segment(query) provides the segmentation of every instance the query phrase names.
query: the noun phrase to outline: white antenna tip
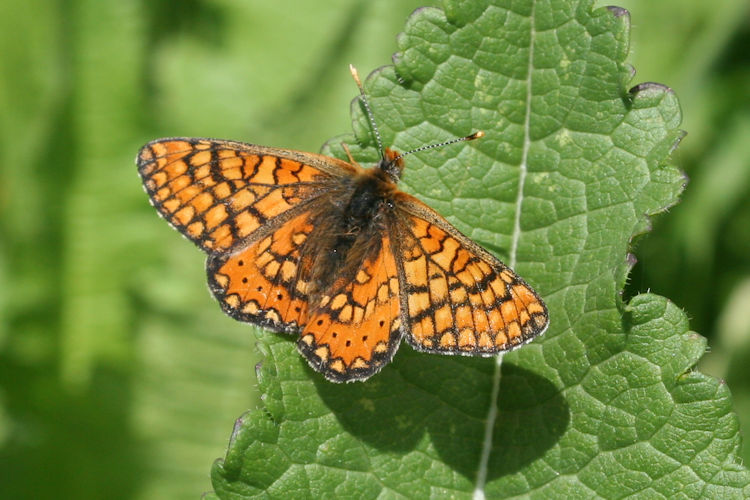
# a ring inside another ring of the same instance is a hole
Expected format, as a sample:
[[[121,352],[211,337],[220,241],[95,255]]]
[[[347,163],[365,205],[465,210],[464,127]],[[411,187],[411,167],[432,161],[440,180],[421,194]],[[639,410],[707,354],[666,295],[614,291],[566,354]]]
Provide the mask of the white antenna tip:
[[[353,64],[349,65],[350,72],[355,81],[359,88],[360,86],[361,88],[361,80],[360,80],[358,72],[356,68]]]

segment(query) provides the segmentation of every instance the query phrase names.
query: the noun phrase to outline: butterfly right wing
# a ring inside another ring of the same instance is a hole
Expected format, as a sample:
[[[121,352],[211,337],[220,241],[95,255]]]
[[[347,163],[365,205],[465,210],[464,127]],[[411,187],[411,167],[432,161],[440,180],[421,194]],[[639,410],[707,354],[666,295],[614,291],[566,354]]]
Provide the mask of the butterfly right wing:
[[[374,234],[368,236],[379,240],[377,245],[367,252],[362,265],[353,276],[341,276],[330,289],[316,297],[316,302],[310,305],[309,319],[298,340],[298,349],[312,367],[332,382],[346,382],[366,379],[378,371],[393,358],[405,331],[400,319],[400,293],[398,277],[398,267],[393,253],[389,234]],[[373,244],[360,240],[363,245]]]
[[[354,167],[343,161],[315,154],[259,146],[238,142],[196,138],[167,138],[150,142],[141,149],[137,157],[138,169],[152,204],[171,225],[208,253],[227,251],[239,244],[258,229],[276,225],[275,220],[286,212],[320,195],[338,178],[353,174]]]
[[[436,353],[489,356],[518,347],[544,332],[549,324],[548,312],[542,298],[511,269],[460,232],[431,208],[406,193],[399,193],[399,222],[396,229],[402,291],[402,316],[408,325],[407,341],[417,350]]]

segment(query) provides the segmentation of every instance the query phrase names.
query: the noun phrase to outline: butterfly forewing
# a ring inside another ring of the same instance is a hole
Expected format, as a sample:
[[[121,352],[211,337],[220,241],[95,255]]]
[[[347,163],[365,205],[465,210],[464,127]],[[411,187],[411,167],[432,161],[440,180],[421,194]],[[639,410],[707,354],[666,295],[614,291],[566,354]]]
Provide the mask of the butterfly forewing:
[[[401,267],[402,295],[402,316],[407,324],[407,339],[415,349],[429,352],[489,356],[524,344],[545,330],[548,322],[546,306],[531,288],[507,266],[467,238],[438,214],[415,198],[399,192],[399,260]]]
[[[154,141],[144,146],[137,156],[139,172],[152,203],[163,217],[174,227],[205,251],[221,251],[233,248],[258,229],[273,226],[277,217],[296,206],[320,195],[336,176],[348,174],[345,163],[324,162],[319,155],[269,148],[236,142],[207,139],[175,138]]]

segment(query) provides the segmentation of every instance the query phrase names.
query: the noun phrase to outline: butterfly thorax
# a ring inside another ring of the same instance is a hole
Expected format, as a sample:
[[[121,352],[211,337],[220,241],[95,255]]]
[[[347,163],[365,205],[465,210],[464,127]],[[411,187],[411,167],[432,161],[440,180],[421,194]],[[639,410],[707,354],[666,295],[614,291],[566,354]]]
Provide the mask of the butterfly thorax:
[[[328,290],[337,282],[345,282],[352,279],[365,263],[379,254],[388,223],[395,206],[393,200],[397,190],[395,184],[385,172],[377,168],[360,169],[346,184],[331,192],[326,209],[319,212],[315,219],[314,232],[308,240],[305,251],[314,263],[310,270],[311,277],[309,293],[313,295],[324,290]]]
[[[385,171],[379,168],[371,168],[353,178],[352,194],[349,198],[348,205],[345,210],[345,222],[354,230],[361,230],[376,222],[382,217],[385,210],[392,206],[393,196],[397,189],[395,183]]]

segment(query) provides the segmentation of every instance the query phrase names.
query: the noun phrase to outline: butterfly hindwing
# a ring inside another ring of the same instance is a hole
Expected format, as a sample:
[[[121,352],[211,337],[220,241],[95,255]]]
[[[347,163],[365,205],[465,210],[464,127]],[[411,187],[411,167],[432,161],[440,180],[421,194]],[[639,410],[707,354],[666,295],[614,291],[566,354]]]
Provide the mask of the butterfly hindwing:
[[[427,352],[489,356],[522,345],[543,332],[549,323],[546,306],[531,288],[508,267],[466,237],[430,208],[408,195],[399,192],[401,213],[399,228],[399,256],[402,268],[402,308],[408,331],[407,339],[414,348]]]
[[[209,257],[206,265],[210,289],[228,315],[236,319],[279,331],[291,333],[299,331],[307,323],[308,307],[308,292],[311,261],[309,255],[304,252],[304,245],[313,229],[312,211],[303,211],[281,224],[273,231],[265,230],[252,239],[242,248],[233,253],[215,254]]]
[[[378,371],[393,358],[403,335],[403,326],[400,319],[399,284],[397,267],[388,235],[384,235],[377,251],[365,259],[363,266],[349,279],[345,277],[337,281],[331,289],[319,297],[316,304],[311,304],[310,318],[298,341],[298,348],[314,369],[321,372],[330,380],[339,382],[366,379]]]

